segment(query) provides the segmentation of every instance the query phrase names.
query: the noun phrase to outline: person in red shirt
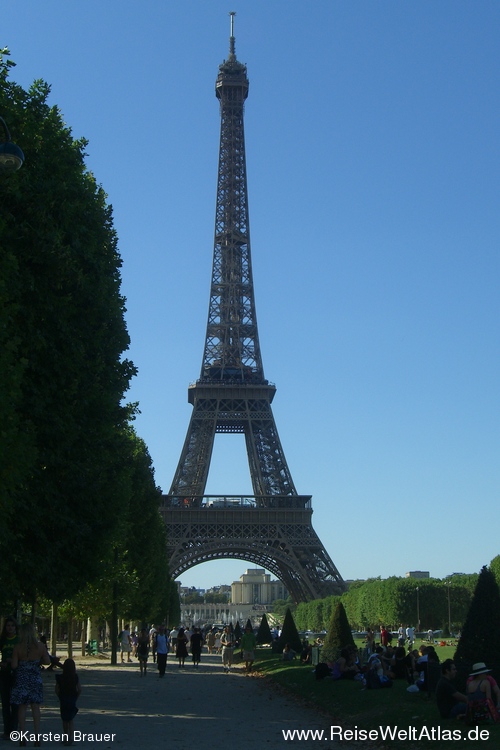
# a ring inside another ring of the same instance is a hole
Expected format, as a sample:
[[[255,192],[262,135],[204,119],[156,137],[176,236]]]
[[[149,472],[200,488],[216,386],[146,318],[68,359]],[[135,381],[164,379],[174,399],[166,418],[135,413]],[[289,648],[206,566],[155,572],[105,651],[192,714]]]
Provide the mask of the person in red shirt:
[[[385,647],[388,645],[389,641],[389,634],[387,630],[383,624],[380,629],[381,645]]]

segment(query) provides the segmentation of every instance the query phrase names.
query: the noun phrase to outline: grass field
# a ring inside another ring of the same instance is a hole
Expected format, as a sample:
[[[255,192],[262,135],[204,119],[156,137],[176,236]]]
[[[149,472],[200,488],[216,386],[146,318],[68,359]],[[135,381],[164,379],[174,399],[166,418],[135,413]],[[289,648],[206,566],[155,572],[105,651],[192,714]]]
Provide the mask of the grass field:
[[[299,700],[312,705],[327,715],[331,726],[339,725],[344,729],[371,731],[390,726],[406,732],[411,727],[410,731],[416,739],[410,739],[411,735],[401,735],[399,739],[381,739],[377,742],[358,735],[367,749],[378,746],[394,750],[412,750],[416,748],[428,748],[432,750],[449,750],[458,740],[458,736],[450,733],[460,730],[464,738],[470,729],[460,721],[444,720],[439,716],[434,697],[419,693],[407,693],[407,681],[394,681],[392,688],[384,690],[365,690],[360,682],[350,681],[316,680],[311,666],[304,666],[298,662],[284,663],[279,656],[265,649],[260,649],[254,666],[277,688],[293,695]],[[488,739],[460,738],[460,747],[464,750],[471,748],[492,750],[500,748],[500,725],[488,725],[480,726],[479,731],[489,733]],[[436,647],[441,661],[454,655],[455,647]]]

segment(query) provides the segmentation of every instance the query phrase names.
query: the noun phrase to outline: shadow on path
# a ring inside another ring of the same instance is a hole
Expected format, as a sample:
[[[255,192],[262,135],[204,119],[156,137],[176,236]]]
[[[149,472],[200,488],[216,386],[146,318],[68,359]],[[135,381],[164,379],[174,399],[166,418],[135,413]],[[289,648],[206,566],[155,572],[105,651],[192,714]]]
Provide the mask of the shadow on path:
[[[326,719],[313,710],[298,706],[296,702],[269,689],[263,679],[247,676],[239,665],[229,675],[223,672],[220,657],[203,655],[200,667],[195,669],[190,663],[180,670],[175,661],[169,660],[165,677],[159,680],[156,665],[149,661],[147,676],[141,678],[137,662],[115,666],[107,664],[77,665],[83,692],[78,703],[80,709],[75,721],[75,730],[93,736],[80,739],[74,746],[82,749],[153,748],[163,745],[174,750],[217,750],[228,742],[241,750],[257,750],[261,747],[272,750],[307,746],[319,750],[335,746],[328,739],[330,730]],[[54,692],[54,675],[44,671],[44,691],[45,703],[42,709],[42,733],[62,732],[57,699]],[[283,730],[324,730],[325,740],[284,740]],[[46,747],[60,747],[61,743],[49,742],[48,738],[42,744]],[[105,741],[103,734],[116,735]]]

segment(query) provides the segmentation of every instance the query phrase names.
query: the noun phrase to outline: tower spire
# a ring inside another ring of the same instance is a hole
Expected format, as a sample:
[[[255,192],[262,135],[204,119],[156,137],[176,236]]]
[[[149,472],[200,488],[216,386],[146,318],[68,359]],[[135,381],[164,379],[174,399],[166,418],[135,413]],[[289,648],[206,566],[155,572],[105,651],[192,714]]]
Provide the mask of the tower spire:
[[[237,13],[233,11],[229,12],[230,20],[230,43],[229,56],[229,60],[233,61],[236,59],[235,50],[234,24],[234,18]]]

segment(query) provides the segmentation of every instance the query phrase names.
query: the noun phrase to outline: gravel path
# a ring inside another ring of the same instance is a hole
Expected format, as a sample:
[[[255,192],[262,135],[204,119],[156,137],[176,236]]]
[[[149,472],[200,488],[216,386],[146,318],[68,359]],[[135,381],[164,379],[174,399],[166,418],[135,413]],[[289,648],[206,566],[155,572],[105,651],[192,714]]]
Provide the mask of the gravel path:
[[[74,730],[92,737],[77,736],[76,748],[137,749],[163,747],[175,750],[219,750],[222,746],[241,750],[284,750],[288,748],[313,748],[322,750],[340,745],[329,740],[331,720],[270,688],[264,678],[248,676],[238,664],[229,674],[223,672],[220,657],[204,655],[199,669],[189,663],[181,670],[169,656],[166,675],[160,680],[154,664],[150,661],[147,677],[140,677],[137,661],[114,667],[96,659],[76,659],[82,688]],[[42,739],[43,747],[61,747],[61,741],[53,734],[62,732],[57,700],[54,691],[54,675],[44,671],[45,703],[42,709],[42,732],[53,735]],[[283,730],[324,730],[324,739],[284,739]],[[26,730],[33,731],[30,720]]]

